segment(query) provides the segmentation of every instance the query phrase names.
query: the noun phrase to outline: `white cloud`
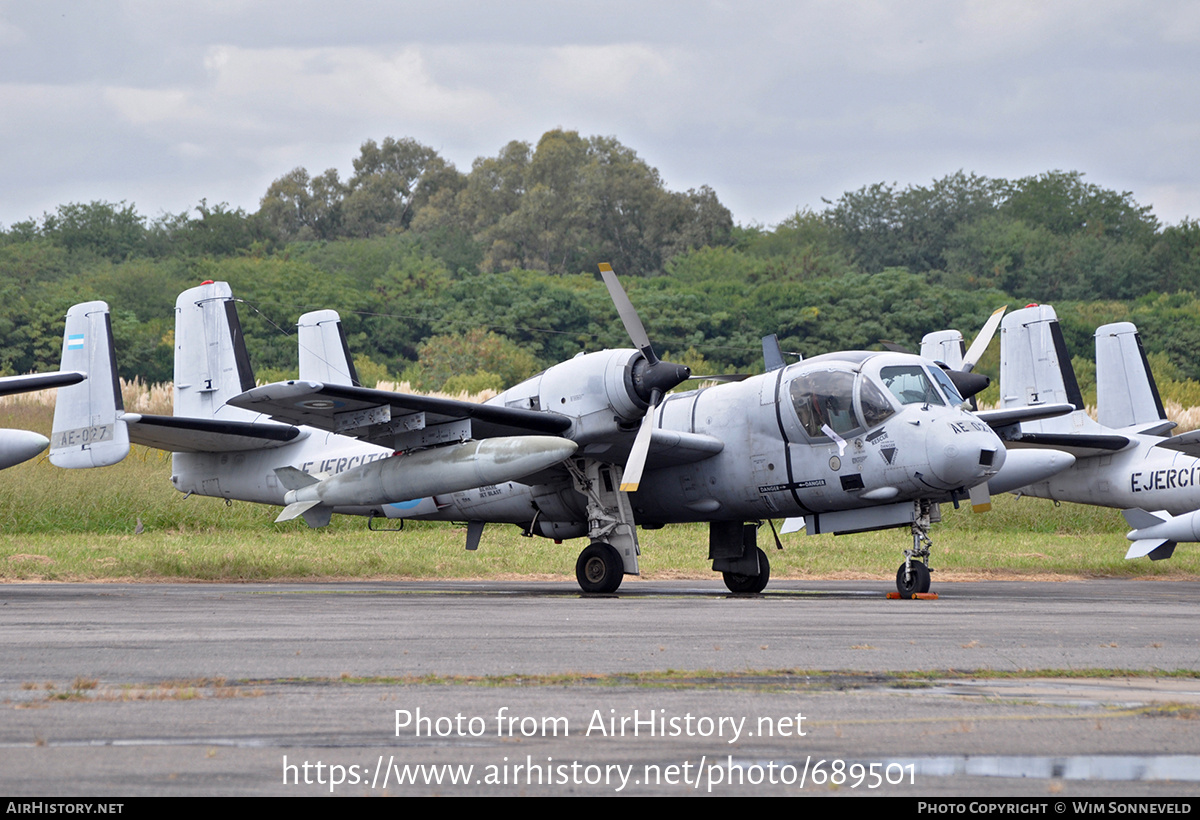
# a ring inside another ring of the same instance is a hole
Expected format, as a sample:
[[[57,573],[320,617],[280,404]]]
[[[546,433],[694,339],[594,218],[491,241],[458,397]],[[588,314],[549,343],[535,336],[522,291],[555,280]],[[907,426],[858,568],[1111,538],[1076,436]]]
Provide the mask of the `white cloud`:
[[[0,223],[23,217],[51,190],[68,201],[112,185],[110,200],[137,190],[147,211],[184,208],[201,197],[254,209],[268,182],[296,166],[347,169],[364,139],[409,136],[432,146],[463,168],[514,139],[533,141],[552,126],[613,135],[658,167],[673,188],[712,184],[741,220],[778,221],[797,207],[876,181],[922,182],[960,169],[996,175],[1062,168],[1087,172],[1090,179],[1120,179],[1135,192],[1170,190],[1168,221],[1200,210],[1200,166],[1198,131],[1200,8],[1191,2],[942,0],[925,3],[835,0],[642,3],[461,2],[352,0],[331,7],[313,0],[166,4],[144,0],[0,2],[0,129],[8,154],[0,157]]]

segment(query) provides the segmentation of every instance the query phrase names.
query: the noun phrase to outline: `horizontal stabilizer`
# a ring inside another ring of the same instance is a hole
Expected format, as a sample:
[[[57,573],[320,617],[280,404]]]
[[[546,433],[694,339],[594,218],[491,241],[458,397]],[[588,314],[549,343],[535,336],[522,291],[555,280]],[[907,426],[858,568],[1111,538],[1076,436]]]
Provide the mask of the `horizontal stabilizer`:
[[[1003,437],[1007,447],[1025,447],[1055,449],[1074,455],[1078,458],[1087,458],[1093,456],[1110,454],[1124,449],[1131,445],[1131,440],[1124,436],[1114,435],[1075,433],[1017,433]]]
[[[296,440],[307,434],[297,427],[270,423],[230,421],[202,418],[191,418],[142,414],[127,414],[121,419],[128,428],[129,439],[135,443],[172,452],[206,453],[242,451],[275,448]]]
[[[1200,430],[1194,430],[1157,442],[1155,446],[1177,451],[1193,457],[1200,458]]]
[[[1168,420],[1162,420],[1143,426],[1139,425],[1135,425],[1131,432],[1142,435],[1157,436],[1164,436],[1176,427],[1178,423]]]
[[[0,396],[4,396],[72,385],[83,381],[87,377],[84,373],[76,371],[56,372],[0,377]]]
[[[994,428],[1002,427],[1022,422],[1056,417],[1068,414],[1075,411],[1074,405],[1063,403],[1055,403],[1012,407],[993,410],[983,410],[973,413],[977,418]]]

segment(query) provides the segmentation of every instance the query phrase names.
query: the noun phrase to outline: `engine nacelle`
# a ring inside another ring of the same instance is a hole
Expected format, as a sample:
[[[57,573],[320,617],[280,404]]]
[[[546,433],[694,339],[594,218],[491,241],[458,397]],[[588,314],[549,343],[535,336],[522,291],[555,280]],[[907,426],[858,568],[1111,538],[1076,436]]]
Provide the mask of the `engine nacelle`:
[[[563,436],[583,445],[594,439],[611,438],[614,432],[631,430],[645,414],[649,406],[647,401],[639,395],[635,382],[637,367],[644,366],[645,358],[638,350],[618,349],[579,355],[569,361],[558,364],[515,386],[493,399],[489,403],[558,413],[570,418],[574,424]]]

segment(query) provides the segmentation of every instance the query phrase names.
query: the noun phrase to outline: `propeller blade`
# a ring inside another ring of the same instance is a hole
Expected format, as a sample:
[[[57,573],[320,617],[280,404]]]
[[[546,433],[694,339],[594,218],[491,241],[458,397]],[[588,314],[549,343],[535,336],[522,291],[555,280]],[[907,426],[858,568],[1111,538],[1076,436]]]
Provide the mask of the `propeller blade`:
[[[988,512],[991,508],[990,492],[987,482],[985,482],[973,487],[969,491],[969,496],[973,512],[977,513]]]
[[[650,365],[656,364],[658,359],[652,348],[648,335],[636,311],[610,265],[606,263],[599,263],[601,275],[628,335],[636,348],[640,350]]]
[[[655,353],[641,320],[609,263],[599,263],[599,270],[628,335],[645,360],[634,364],[632,375],[633,388],[639,398],[648,405],[624,468],[620,491],[625,492],[637,492],[648,456],[652,436],[654,412],[666,393],[688,379],[691,374],[689,367],[659,360]]]
[[[913,352],[904,346],[888,340],[879,340],[879,342],[887,351],[912,355]]]
[[[629,456],[624,468],[620,488],[621,492],[634,492],[638,490],[648,455],[654,423],[652,408],[643,418]]]
[[[983,354],[995,333],[1008,306],[1002,306],[993,312],[963,357],[962,372],[971,372]]]

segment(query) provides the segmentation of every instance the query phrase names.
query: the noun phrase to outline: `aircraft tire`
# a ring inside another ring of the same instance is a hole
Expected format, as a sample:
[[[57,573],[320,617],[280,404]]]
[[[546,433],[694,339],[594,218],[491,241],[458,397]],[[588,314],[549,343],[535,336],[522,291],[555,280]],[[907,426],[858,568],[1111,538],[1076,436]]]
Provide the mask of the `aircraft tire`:
[[[746,575],[728,572],[722,573],[724,582],[728,589],[735,593],[761,593],[768,584],[770,577],[770,565],[766,554],[761,548],[757,548],[760,573],[757,575]]]
[[[901,564],[898,570],[896,580],[897,588],[902,598],[911,599],[916,595],[928,592],[931,584],[930,571],[924,563],[917,561],[911,561],[911,574],[906,582],[905,573],[905,565]]]
[[[581,552],[576,565],[576,576],[581,589],[588,593],[615,593],[623,580],[624,564],[617,550],[607,543],[596,542],[591,544]]]

